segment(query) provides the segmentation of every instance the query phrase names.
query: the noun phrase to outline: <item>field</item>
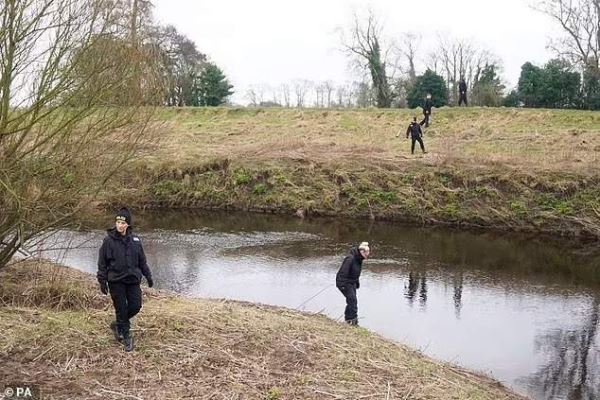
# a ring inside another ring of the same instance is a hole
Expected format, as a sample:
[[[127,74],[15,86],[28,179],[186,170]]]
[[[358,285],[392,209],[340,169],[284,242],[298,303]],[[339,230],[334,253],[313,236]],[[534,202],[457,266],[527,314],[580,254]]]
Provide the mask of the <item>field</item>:
[[[415,111],[409,110],[260,109],[204,108],[183,108],[158,110],[160,142],[145,145],[143,152],[112,185],[99,202],[108,205],[126,203],[138,207],[233,209],[296,214],[303,216],[320,215],[398,220],[426,224],[433,223],[503,230],[520,230],[578,237],[600,238],[600,166],[600,113],[571,110],[548,110],[489,108],[446,108],[434,110],[432,126],[425,131],[424,142],[429,153],[412,155],[404,132]]]

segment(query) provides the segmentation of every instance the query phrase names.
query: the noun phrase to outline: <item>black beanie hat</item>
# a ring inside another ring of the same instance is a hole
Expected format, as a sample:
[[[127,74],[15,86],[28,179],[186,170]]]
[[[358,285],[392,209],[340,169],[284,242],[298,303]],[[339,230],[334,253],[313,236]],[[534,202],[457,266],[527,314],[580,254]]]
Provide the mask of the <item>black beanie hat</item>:
[[[128,208],[124,207],[122,207],[118,212],[116,216],[116,220],[119,221],[125,221],[130,227],[132,221],[131,214]]]

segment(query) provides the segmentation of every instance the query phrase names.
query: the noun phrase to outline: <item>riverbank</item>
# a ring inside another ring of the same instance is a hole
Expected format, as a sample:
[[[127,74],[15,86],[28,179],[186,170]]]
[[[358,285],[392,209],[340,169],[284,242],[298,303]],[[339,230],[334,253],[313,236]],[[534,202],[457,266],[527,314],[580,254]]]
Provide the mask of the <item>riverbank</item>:
[[[90,204],[109,206],[125,203],[141,208],[190,208],[236,210],[294,214],[301,216],[320,215],[394,220],[413,223],[481,227],[486,229],[520,231],[584,238],[600,238],[600,114],[586,111],[476,108],[448,108],[436,110],[432,126],[424,132],[428,154],[411,156],[404,130],[414,110],[364,110],[183,108],[160,110],[161,141],[144,147],[143,156],[133,161],[127,171],[108,186],[110,190]]]
[[[450,365],[431,360],[407,348],[384,339],[362,328],[353,328],[319,315],[303,313],[287,309],[221,300],[188,299],[144,288],[145,300],[143,311],[134,322],[137,349],[128,355],[115,343],[107,326],[113,315],[110,299],[100,294],[92,276],[45,262],[29,262],[10,267],[0,273],[0,330],[0,355],[4,362],[0,375],[1,382],[29,382],[40,386],[47,399],[59,399],[75,397],[114,399],[129,398],[160,399],[196,398],[271,399],[521,399],[494,381]]]

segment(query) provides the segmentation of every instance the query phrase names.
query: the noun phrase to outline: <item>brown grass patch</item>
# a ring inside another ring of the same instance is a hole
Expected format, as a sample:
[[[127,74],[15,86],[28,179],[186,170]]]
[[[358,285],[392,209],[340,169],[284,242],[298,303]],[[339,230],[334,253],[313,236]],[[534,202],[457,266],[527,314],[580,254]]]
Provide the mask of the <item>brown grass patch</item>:
[[[4,382],[28,382],[40,385],[45,399],[87,398],[118,399],[222,399],[520,399],[492,380],[446,364],[434,361],[361,328],[353,328],[324,317],[279,308],[227,301],[189,300],[145,289],[145,307],[133,325],[137,349],[128,355],[113,340],[107,326],[113,315],[109,306],[98,308],[93,303],[84,310],[78,306],[90,298],[82,297],[72,308],[47,306],[29,307],[6,305],[0,308],[0,356],[3,361],[0,378]],[[52,274],[47,267],[39,268],[34,264],[21,264],[2,272],[0,287],[14,274],[35,278],[22,283],[25,290]],[[81,296],[94,286],[89,276],[73,271],[60,275],[69,285],[81,286]],[[108,304],[109,298],[101,297]]]

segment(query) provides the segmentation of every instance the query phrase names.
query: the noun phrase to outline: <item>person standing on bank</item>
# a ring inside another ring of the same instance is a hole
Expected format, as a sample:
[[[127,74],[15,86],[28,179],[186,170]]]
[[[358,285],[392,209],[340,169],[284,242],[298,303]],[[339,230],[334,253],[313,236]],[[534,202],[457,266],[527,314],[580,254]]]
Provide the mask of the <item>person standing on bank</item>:
[[[358,311],[356,290],[360,288],[360,276],[362,268],[362,264],[363,260],[368,258],[370,253],[369,242],[363,242],[357,247],[352,247],[349,254],[345,257],[339,270],[336,276],[336,285],[346,299],[346,306],[344,314],[345,318],[345,322],[351,325],[358,325]]]
[[[421,126],[417,121],[416,115],[413,119],[406,132],[406,137],[409,138],[409,134],[412,140],[411,147],[411,154],[414,154],[415,146],[415,142],[419,142],[421,149],[424,155],[426,153],[424,145],[422,138],[423,136],[423,132]]]
[[[458,106],[460,107],[463,102],[468,108],[467,93],[467,85],[463,77],[460,81],[459,84],[459,97]]]
[[[125,351],[132,351],[134,347],[133,337],[130,332],[130,319],[138,313],[142,306],[142,292],[140,286],[142,274],[146,279],[149,287],[153,287],[153,282],[151,272],[147,264],[140,238],[133,234],[131,225],[132,219],[130,211],[126,208],[121,208],[116,215],[115,228],[109,229],[108,234],[104,239],[99,253],[97,277],[101,292],[105,295],[110,292],[116,316],[116,321],[111,322],[110,327],[117,341],[123,342]]]
[[[433,105],[431,94],[427,93],[426,98],[423,106],[423,110],[424,118],[420,123],[421,126],[425,125],[425,127],[428,127]]]

